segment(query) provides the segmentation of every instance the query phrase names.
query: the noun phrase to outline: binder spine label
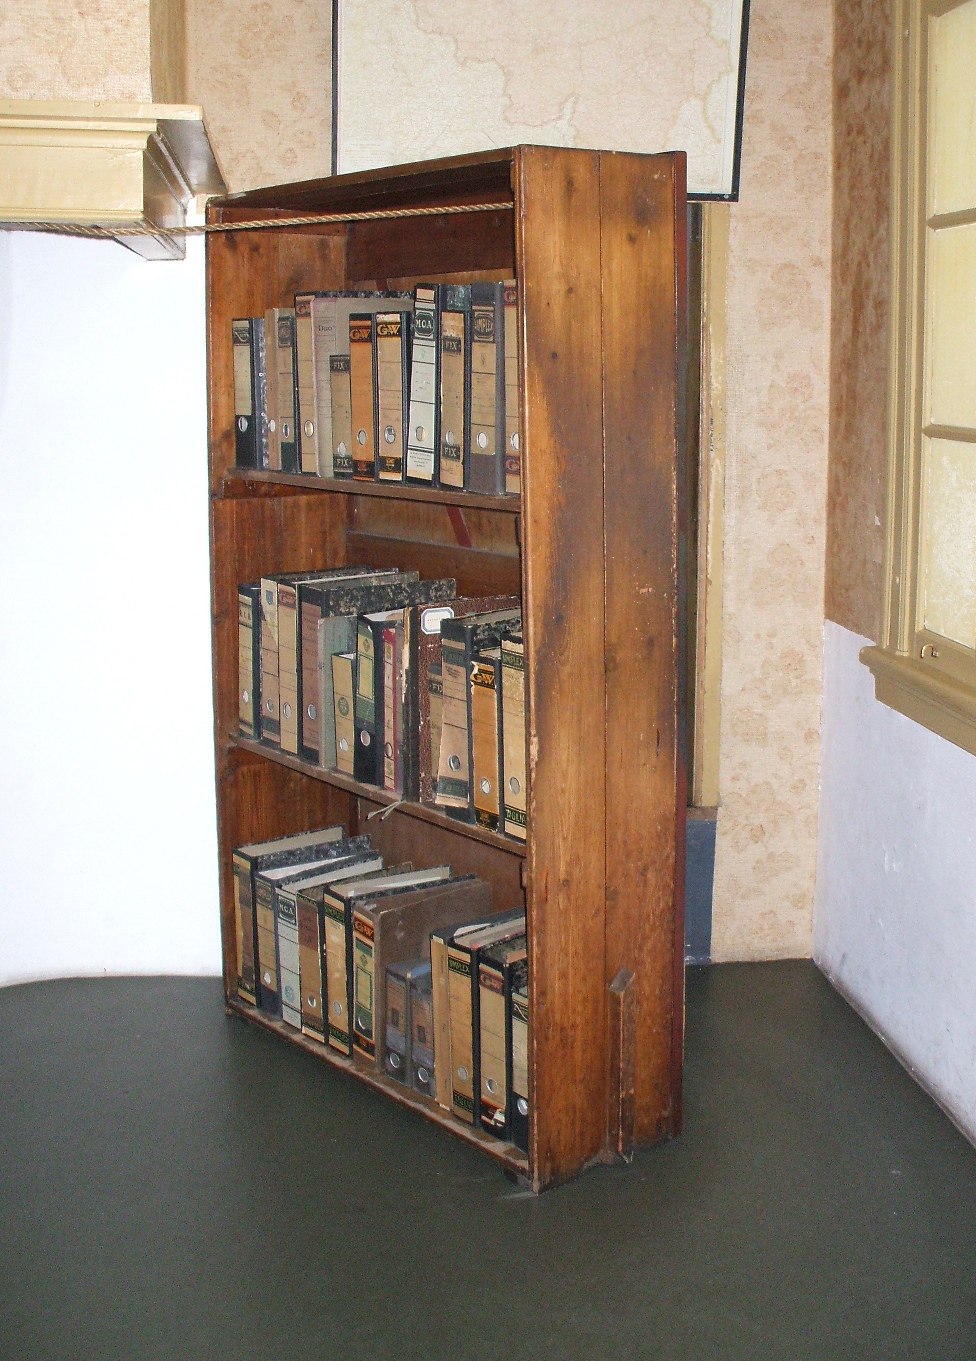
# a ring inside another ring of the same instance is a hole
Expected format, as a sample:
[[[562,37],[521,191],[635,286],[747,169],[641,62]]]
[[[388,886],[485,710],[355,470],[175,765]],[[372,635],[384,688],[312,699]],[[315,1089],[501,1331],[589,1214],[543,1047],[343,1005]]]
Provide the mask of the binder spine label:
[[[519,387],[517,309],[517,286],[513,280],[504,285],[504,342],[505,366],[505,492],[517,495],[521,490],[521,456],[519,426]]]
[[[317,419],[315,395],[315,378],[312,351],[312,325],[311,306],[313,299],[309,294],[303,294],[295,297],[295,360],[298,407],[296,414],[296,432],[300,455],[300,469],[303,474],[318,475],[319,465],[317,439]]]
[[[347,1004],[346,936],[343,908],[327,900],[324,905],[323,917],[324,946],[326,961],[324,976],[326,981],[325,998],[327,1010],[327,1032],[329,1045],[345,1055],[350,1055],[350,1041]]]
[[[448,947],[447,967],[450,1010],[451,1056],[452,1068],[451,1081],[452,1111],[466,1123],[474,1124],[473,1045],[472,1025],[473,1021],[471,966],[470,959]]]
[[[467,719],[467,671],[463,644],[459,649],[449,644],[442,633],[442,682],[443,692],[440,753],[436,799],[438,805],[467,811],[469,807],[469,773]]]
[[[238,968],[237,991],[240,999],[252,1005],[257,1005],[258,1000],[255,975],[254,942],[254,909],[252,891],[251,867],[248,861],[235,855],[233,859],[235,922],[237,930],[237,954]]]
[[[332,475],[336,478],[350,478],[353,472],[352,435],[352,417],[350,375],[350,358],[348,354],[336,354],[330,358],[330,390],[332,402]]]
[[[495,668],[488,662],[474,661],[471,670],[471,704],[474,800],[476,823],[490,830],[497,830],[499,823],[499,799],[498,780],[499,764],[498,741],[498,700]]]
[[[373,481],[376,473],[373,352],[374,319],[372,315],[350,317],[349,329],[350,379],[352,425],[352,469],[354,478]]]
[[[525,715],[524,657],[522,641],[503,639],[501,645],[503,760],[503,792],[504,832],[521,840],[526,840],[526,792]]]
[[[279,977],[283,1021],[297,1029],[301,1028],[300,960],[296,902],[294,894],[279,891],[276,896],[276,928],[279,959]]]
[[[371,1059],[375,1058],[374,1015],[375,982],[374,977],[374,930],[372,921],[355,912],[353,918],[354,1009],[353,1024],[353,1048],[364,1057]]]
[[[417,287],[412,326],[412,348],[406,467],[407,478],[433,485],[436,481],[437,419],[438,390],[436,290]]]
[[[505,1134],[507,1091],[506,1074],[507,1058],[504,980],[501,971],[489,965],[481,964],[479,970],[480,1002],[480,1104],[482,1127],[489,1132],[501,1136]]]
[[[242,735],[255,740],[260,736],[256,719],[258,701],[259,675],[256,664],[259,655],[255,647],[255,603],[251,593],[241,590],[238,597],[239,613],[238,635],[239,703],[239,728]]]
[[[404,441],[405,315],[398,313],[383,313],[376,316],[375,331],[377,406],[377,454],[378,476],[380,481],[402,481],[404,466]]]
[[[460,488],[464,487],[465,403],[464,376],[465,318],[464,313],[444,311],[441,321],[441,400],[440,423],[440,481],[442,486]]]

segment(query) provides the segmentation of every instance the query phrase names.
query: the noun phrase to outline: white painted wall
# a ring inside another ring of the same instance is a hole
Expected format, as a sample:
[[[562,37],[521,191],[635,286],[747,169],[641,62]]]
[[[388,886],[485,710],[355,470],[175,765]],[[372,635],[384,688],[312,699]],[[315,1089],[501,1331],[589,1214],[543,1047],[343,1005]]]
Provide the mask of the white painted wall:
[[[0,231],[0,984],[54,976],[130,973],[217,973],[219,963],[208,577],[203,246],[193,240],[184,263],[148,263],[116,244]]]
[[[869,641],[828,621],[826,625],[819,851],[814,916],[814,958],[967,1133],[976,1139],[976,758],[875,700],[871,674],[858,662],[859,649]]]

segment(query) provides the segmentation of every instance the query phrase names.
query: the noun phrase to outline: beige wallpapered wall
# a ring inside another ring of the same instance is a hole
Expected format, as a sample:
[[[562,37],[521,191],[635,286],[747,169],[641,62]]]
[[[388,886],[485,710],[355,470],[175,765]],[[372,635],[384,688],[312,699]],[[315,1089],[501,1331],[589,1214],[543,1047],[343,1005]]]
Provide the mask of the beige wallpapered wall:
[[[322,0],[185,0],[187,33],[187,98],[203,107],[209,137],[230,192],[278,182],[321,177],[331,170],[331,4]]]
[[[152,98],[150,70],[150,0],[13,0],[0,7],[0,97],[14,99],[149,102]]]
[[[836,8],[834,50],[834,167],[830,470],[829,474],[825,604],[826,617],[856,633],[880,642],[883,603],[884,507],[889,266],[888,227],[890,183],[890,89],[892,50],[890,0],[843,0]]]
[[[728,285],[728,419],[720,798],[712,949],[717,959],[808,956],[815,868],[827,468],[831,199],[831,13],[829,0],[753,0],[740,201],[732,207]],[[228,185],[234,190],[328,173],[330,161],[330,5],[306,0],[186,0],[186,100],[203,105],[210,135]],[[0,86],[7,97],[148,99],[147,5],[133,0],[35,1],[23,12],[0,16]],[[180,0],[155,0],[165,8]]]
[[[728,388],[720,792],[713,916],[713,956],[718,960],[809,956],[816,852],[821,700],[825,506],[827,461],[831,212],[831,0],[758,0],[751,8],[740,203],[731,209],[728,296]]]

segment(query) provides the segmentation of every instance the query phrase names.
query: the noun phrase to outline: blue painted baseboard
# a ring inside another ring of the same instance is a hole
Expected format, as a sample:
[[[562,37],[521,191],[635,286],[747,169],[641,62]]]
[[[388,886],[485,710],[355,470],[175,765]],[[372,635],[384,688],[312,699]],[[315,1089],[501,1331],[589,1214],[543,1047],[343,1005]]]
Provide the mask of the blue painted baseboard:
[[[716,830],[715,810],[689,809],[686,842],[686,903],[685,958],[687,964],[709,964],[711,956],[712,897],[714,870]]]

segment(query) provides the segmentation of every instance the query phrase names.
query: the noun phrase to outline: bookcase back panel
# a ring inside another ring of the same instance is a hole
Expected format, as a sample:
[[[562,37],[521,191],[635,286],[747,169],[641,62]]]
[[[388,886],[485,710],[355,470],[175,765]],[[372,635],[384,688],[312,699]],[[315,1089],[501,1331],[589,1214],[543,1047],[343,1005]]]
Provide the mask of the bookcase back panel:
[[[514,271],[514,228],[512,211],[496,211],[406,219],[389,219],[349,224],[347,245],[347,268],[349,281],[376,279],[387,281],[392,277],[412,275],[425,278],[462,271],[488,271],[498,278],[510,276]]]
[[[339,823],[348,825],[353,802],[348,794],[229,745],[218,734],[218,841],[220,853],[220,885],[225,989],[235,989],[238,968],[232,864],[232,851],[236,846]]]
[[[212,235],[207,238],[208,355],[210,401],[211,487],[217,491],[222,477],[233,471],[235,463],[232,322],[234,318],[263,315],[267,308],[292,305],[296,290],[342,288],[345,276],[345,233],[340,227],[288,231],[281,229]]]
[[[675,882],[683,866],[684,748],[676,723],[679,701],[679,601],[677,597],[679,498],[684,491],[680,397],[686,323],[686,215],[683,157],[642,157],[601,153],[601,222],[603,274],[604,425],[606,572],[606,729],[627,737],[606,744],[606,981],[608,986],[621,968],[634,972],[634,1138],[656,1140],[679,1129],[683,975],[683,884]]]
[[[605,1135],[607,1083],[604,966],[604,536],[601,398],[601,310],[598,164],[592,155],[567,149],[519,148],[519,259],[523,301],[523,548],[526,564],[523,610],[526,661],[529,792],[528,902],[532,965],[532,1102],[535,1113],[530,1151],[537,1186],[564,1180],[602,1150]]]
[[[521,907],[524,902],[521,874],[522,858],[516,854],[455,834],[451,831],[419,822],[395,810],[385,817],[368,818],[368,814],[383,807],[360,798],[360,831],[368,832],[389,865],[411,860],[419,868],[448,863],[457,874],[475,874],[492,884],[493,910],[498,911]]]
[[[370,497],[353,497],[351,528],[359,532],[426,543],[468,547],[484,552],[492,552],[515,558],[519,556],[516,515],[475,508],[418,503],[406,504]]]
[[[452,578],[456,580],[458,593],[466,595],[519,595],[521,588],[519,560],[510,556],[455,546],[430,544],[351,531],[347,537],[348,561],[366,561],[380,568],[397,566],[404,570],[417,570],[423,578]]]
[[[337,498],[311,495],[279,497],[237,497],[211,500],[212,586],[215,689],[215,718],[219,741],[236,728],[238,719],[237,677],[238,655],[237,591],[239,583],[258,581],[263,575],[344,564],[346,549],[344,504]]]

